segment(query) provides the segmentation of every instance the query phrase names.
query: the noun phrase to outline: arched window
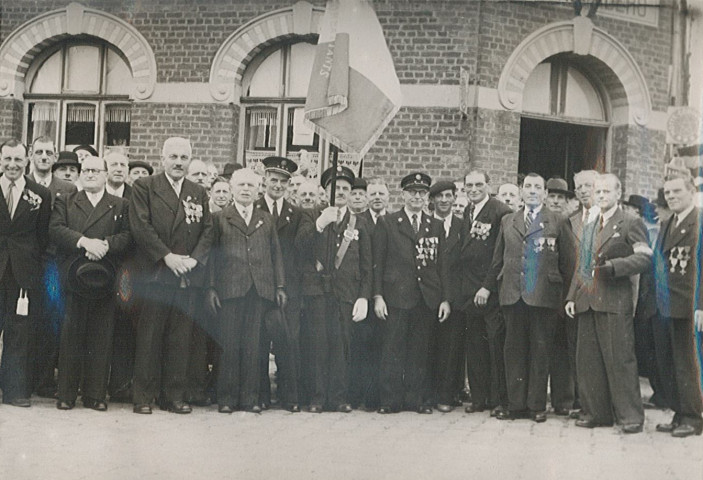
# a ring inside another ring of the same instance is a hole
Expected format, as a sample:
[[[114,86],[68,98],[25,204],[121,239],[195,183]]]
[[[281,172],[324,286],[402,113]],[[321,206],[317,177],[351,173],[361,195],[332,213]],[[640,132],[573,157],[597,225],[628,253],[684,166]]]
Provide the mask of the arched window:
[[[79,145],[91,145],[102,154],[113,148],[119,148],[126,152],[130,142],[130,109],[129,94],[133,89],[134,84],[131,70],[122,55],[111,46],[103,42],[69,40],[48,49],[37,57],[28,71],[27,91],[25,95],[26,141],[30,143],[39,136],[48,136],[55,139],[60,150],[70,150]]]
[[[324,141],[303,123],[304,108],[316,47],[313,43],[303,41],[297,43],[279,44],[265,50],[252,60],[244,74],[242,81],[242,111],[239,156],[240,162],[250,167],[255,167],[263,158],[273,155],[285,156],[294,160],[299,164],[301,173],[308,172],[308,176],[315,177],[327,163],[319,160],[327,158],[336,147]],[[340,161],[345,157],[340,153]]]

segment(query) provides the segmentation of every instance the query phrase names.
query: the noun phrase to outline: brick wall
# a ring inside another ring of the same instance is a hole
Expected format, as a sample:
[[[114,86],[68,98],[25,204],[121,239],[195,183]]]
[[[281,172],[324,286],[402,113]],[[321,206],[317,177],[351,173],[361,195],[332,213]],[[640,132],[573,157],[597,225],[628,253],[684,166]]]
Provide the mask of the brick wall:
[[[485,171],[489,174],[494,189],[506,182],[517,183],[520,131],[520,115],[514,112],[477,109],[475,136],[472,145],[471,167]]]
[[[132,121],[130,155],[132,159],[146,160],[158,168],[160,164],[160,155],[162,146],[165,139],[172,136],[181,136],[190,138],[193,149],[193,158],[214,161],[221,172],[224,163],[232,162],[234,149],[233,137],[238,131],[239,107],[213,104],[164,104],[134,103],[132,111]]]
[[[14,99],[0,99],[0,143],[10,138],[17,138],[21,140],[23,120],[23,107],[22,102]]]

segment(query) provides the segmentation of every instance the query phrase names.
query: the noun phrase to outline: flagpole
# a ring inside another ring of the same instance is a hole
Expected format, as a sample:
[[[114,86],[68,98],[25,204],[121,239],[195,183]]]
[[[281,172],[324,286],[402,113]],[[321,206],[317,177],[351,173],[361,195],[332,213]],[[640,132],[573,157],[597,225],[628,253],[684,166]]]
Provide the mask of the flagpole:
[[[331,166],[332,170],[332,174],[330,180],[331,184],[330,197],[330,206],[335,206],[336,190],[336,176],[338,164],[338,148],[335,148],[332,152],[332,162]]]

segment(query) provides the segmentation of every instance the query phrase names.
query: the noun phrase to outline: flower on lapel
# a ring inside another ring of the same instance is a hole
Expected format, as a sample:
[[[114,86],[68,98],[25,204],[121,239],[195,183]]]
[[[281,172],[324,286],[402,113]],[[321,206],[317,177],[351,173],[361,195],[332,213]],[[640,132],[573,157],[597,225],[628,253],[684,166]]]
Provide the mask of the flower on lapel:
[[[490,234],[492,226],[490,223],[485,223],[477,221],[474,221],[471,228],[470,235],[472,239],[486,240]]]
[[[203,206],[194,202],[198,199],[195,199],[190,196],[187,197],[183,202],[186,218],[186,222],[187,224],[200,222],[203,214]]]
[[[357,229],[346,229],[344,232],[344,238],[349,241],[359,240],[359,230]]]
[[[24,189],[22,196],[22,199],[29,203],[30,207],[30,211],[34,211],[39,209],[43,200],[40,196],[28,189]]]
[[[254,228],[259,228],[264,223],[262,219],[259,219],[257,223],[256,223]]]

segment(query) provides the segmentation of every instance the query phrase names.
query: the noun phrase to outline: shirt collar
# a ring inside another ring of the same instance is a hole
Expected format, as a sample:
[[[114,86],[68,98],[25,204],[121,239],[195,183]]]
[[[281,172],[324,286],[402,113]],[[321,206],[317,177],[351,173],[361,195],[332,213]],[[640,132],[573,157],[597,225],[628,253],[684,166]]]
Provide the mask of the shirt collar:
[[[677,215],[677,222],[675,226],[678,227],[683,220],[692,212],[696,205],[692,203],[691,205],[679,214],[675,214]]]
[[[412,220],[413,215],[417,215],[420,220],[422,219],[422,211],[415,213],[410,212],[405,206],[403,209],[407,217],[411,222]]]
[[[274,200],[267,194],[265,194],[264,197],[270,212],[273,212],[273,204],[275,203],[277,206],[278,211],[279,215],[281,214],[283,205],[283,197],[279,198],[278,200]]]
[[[473,217],[475,220],[482,209],[486,204],[490,198],[490,194],[489,196],[488,194],[484,197],[485,198],[476,204],[474,204]]]
[[[236,207],[239,212],[246,212],[247,214],[251,214],[253,210],[253,204],[248,205],[250,206],[245,206],[235,201],[233,203]]]
[[[179,180],[175,180],[165,173],[165,175],[167,179],[173,188],[178,190],[179,192],[182,187],[183,182],[185,177],[181,177]]]
[[[125,189],[125,184],[121,184],[117,189],[113,189],[110,185],[106,183],[105,186],[105,190],[110,194],[120,197],[122,197]]]
[[[37,176],[36,172],[33,172],[33,177],[37,183],[48,188],[53,178],[53,175],[50,171],[48,174],[45,178],[41,178]]]
[[[19,191],[25,190],[26,182],[24,176],[21,177],[14,181],[15,185]],[[0,176],[0,180],[2,187],[3,191],[7,191],[11,181],[7,179],[5,175]]]
[[[106,191],[106,189],[104,188],[97,192],[91,192],[85,191],[86,194],[88,198],[94,206],[98,204],[103,197]]]
[[[536,216],[541,210],[543,206],[543,204],[541,204],[537,206],[533,208],[532,207],[533,216]],[[530,210],[530,207],[526,206],[524,207],[525,211],[525,216],[527,215]]]
[[[610,219],[615,213],[618,209],[618,205],[616,204],[608,210],[602,213],[603,220],[603,224],[607,223]]]

